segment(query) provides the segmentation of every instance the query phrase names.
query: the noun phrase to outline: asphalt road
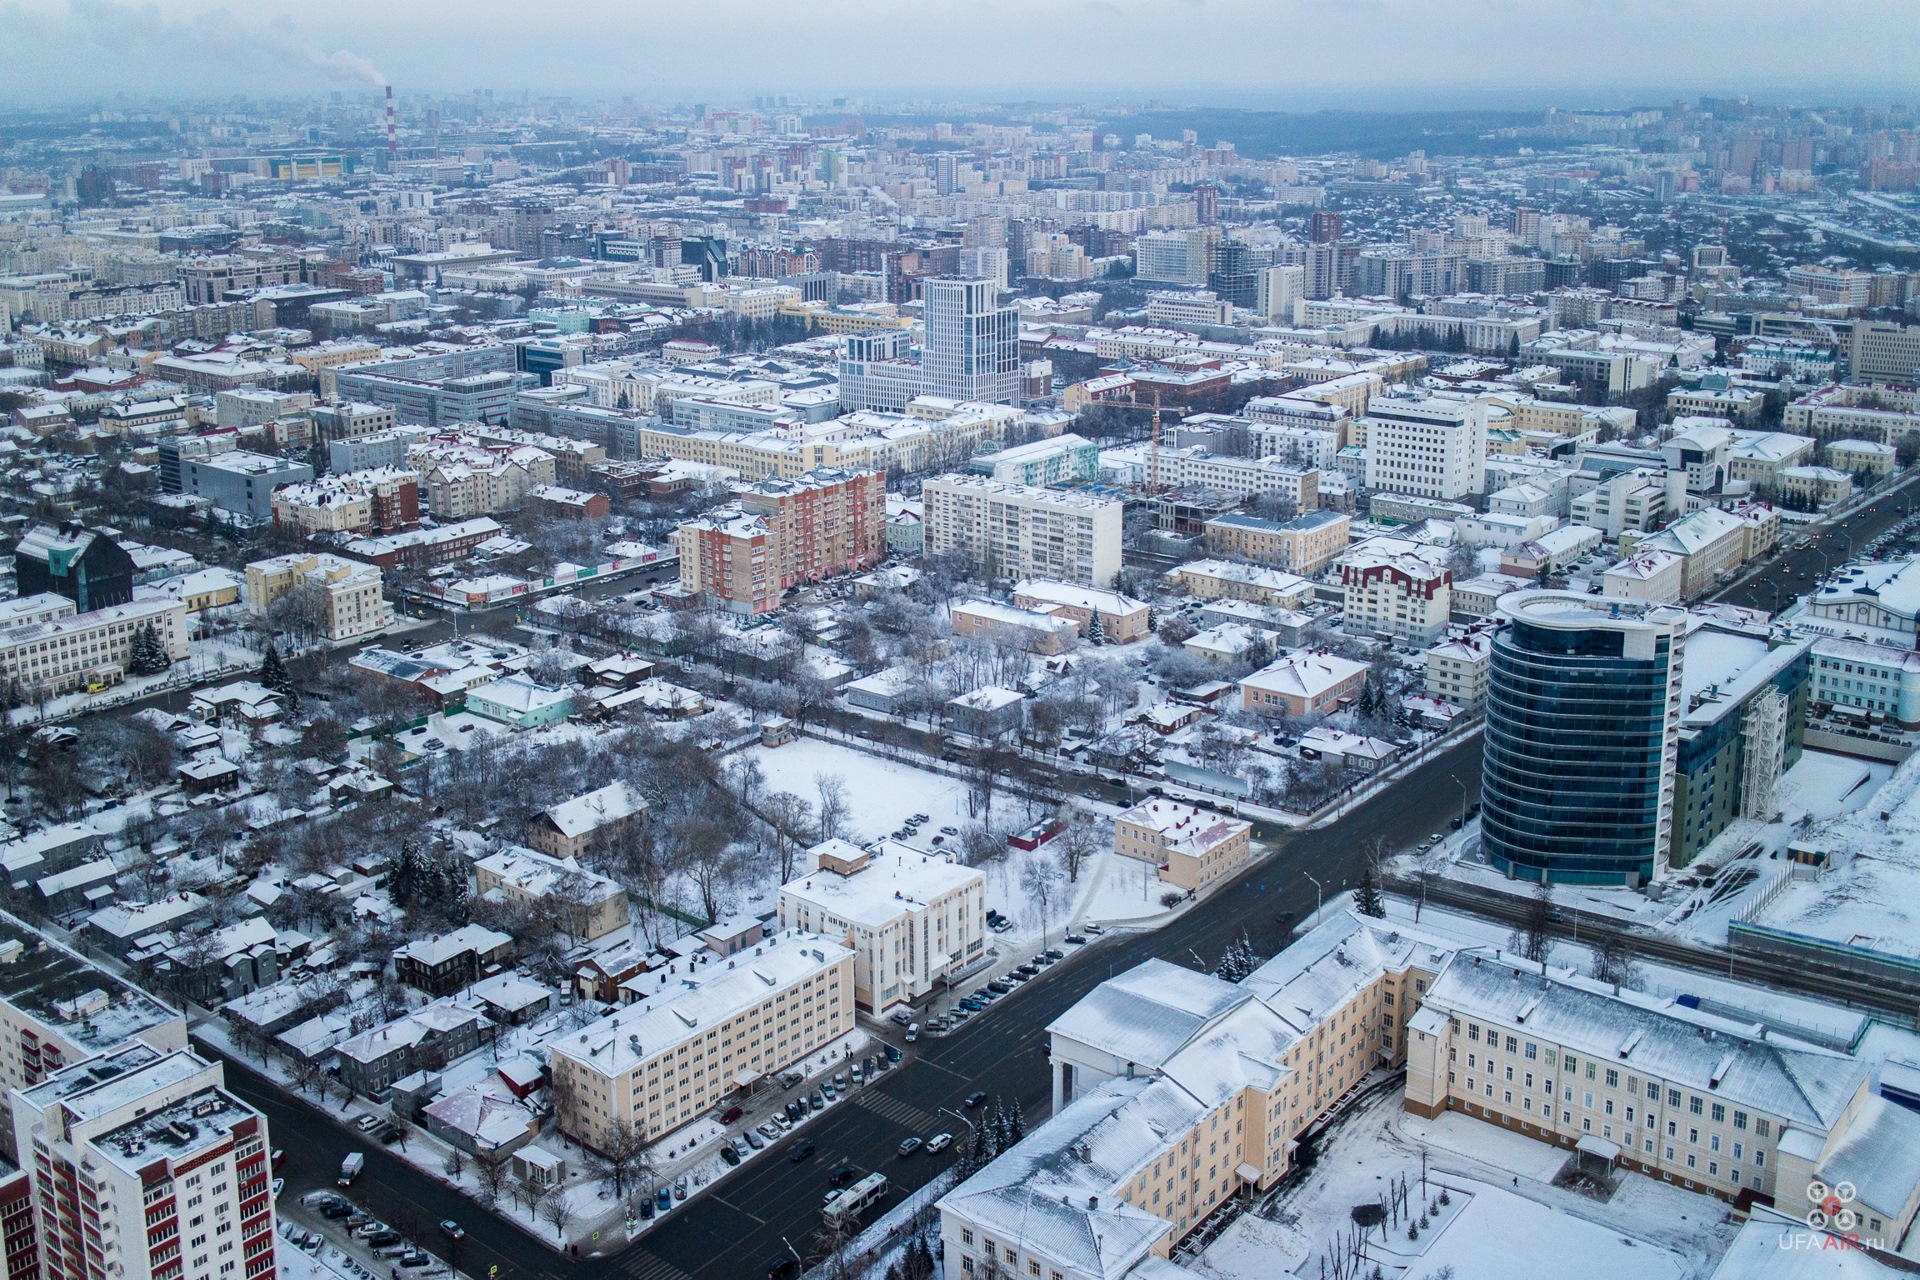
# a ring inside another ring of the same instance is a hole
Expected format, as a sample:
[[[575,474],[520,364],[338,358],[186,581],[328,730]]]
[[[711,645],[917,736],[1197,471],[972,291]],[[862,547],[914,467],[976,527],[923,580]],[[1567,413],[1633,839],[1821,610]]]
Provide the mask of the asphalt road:
[[[828,1171],[843,1164],[887,1173],[893,1188],[877,1214],[929,1180],[952,1157],[895,1156],[900,1139],[945,1130],[964,1136],[964,1122],[944,1113],[977,1089],[1020,1107],[1030,1125],[1049,1114],[1051,1091],[1045,1028],[1054,1018],[1111,975],[1154,956],[1193,966],[1196,955],[1210,964],[1243,931],[1260,955],[1275,954],[1318,901],[1312,874],[1331,895],[1352,884],[1377,840],[1394,852],[1447,827],[1465,792],[1478,796],[1480,751],[1477,735],[1432,760],[1325,828],[1283,834],[1267,844],[1263,858],[1249,872],[1163,929],[1140,934],[1110,934],[1070,956],[947,1037],[923,1041],[916,1056],[810,1122],[710,1190],[680,1207],[635,1245],[613,1256],[567,1260],[535,1244],[520,1230],[257,1076],[248,1065],[229,1059],[228,1086],[267,1115],[273,1143],[288,1153],[281,1172],[288,1196],[331,1183],[349,1150],[365,1150],[368,1165],[350,1195],[436,1253],[448,1251],[435,1223],[453,1217],[468,1229],[452,1261],[470,1276],[509,1280],[566,1275],[594,1280],[752,1280],[792,1246],[811,1257]],[[816,1143],[818,1153],[800,1169],[786,1158],[798,1141]]]
[[[1915,486],[1920,477],[1912,476],[1834,525],[1816,528],[1805,548],[1782,553],[1756,573],[1713,597],[1720,602],[1775,612],[1798,596],[1812,592],[1822,578],[1854,555],[1862,553],[1867,542],[1913,512],[1920,511],[1920,491]],[[1782,536],[1789,541],[1798,536],[1798,526],[1787,526]]]

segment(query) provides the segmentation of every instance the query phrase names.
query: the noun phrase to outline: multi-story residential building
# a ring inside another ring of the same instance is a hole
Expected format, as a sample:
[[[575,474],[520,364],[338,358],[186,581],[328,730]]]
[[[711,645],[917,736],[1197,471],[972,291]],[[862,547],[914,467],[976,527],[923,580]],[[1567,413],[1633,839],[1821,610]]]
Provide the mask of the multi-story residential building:
[[[1161,881],[1192,892],[1244,868],[1250,857],[1251,823],[1166,797],[1153,797],[1117,815],[1114,824],[1114,849],[1121,855],[1155,865]]]
[[[1162,579],[1172,588],[1183,590],[1198,599],[1236,599],[1288,610],[1298,609],[1311,599],[1314,587],[1308,579],[1284,571],[1224,560],[1210,559],[1186,562],[1167,572]]]
[[[1212,517],[1203,525],[1209,551],[1217,554],[1233,556],[1308,577],[1318,573],[1346,550],[1350,539],[1351,517],[1343,512],[1316,510],[1303,512],[1284,523],[1236,513]]]
[[[484,443],[476,437],[456,434],[421,438],[408,447],[408,465],[421,474],[427,503],[437,521],[459,520],[517,510],[533,487],[556,483],[556,465],[554,456],[534,446]]]
[[[982,871],[887,840],[865,849],[835,838],[807,850],[806,872],[779,889],[779,929],[805,931],[836,940],[853,952],[854,1002],[862,1012],[882,1016],[894,1005],[921,999],[937,985],[977,965],[986,955],[985,878]]]
[[[63,1068],[107,1054],[134,1040],[165,1053],[188,1047],[184,1016],[69,950],[55,944],[11,917],[0,915],[0,1046],[0,1085],[9,1091],[28,1088]],[[0,1128],[0,1148],[9,1160],[24,1165],[11,1124]]]
[[[32,1163],[43,1280],[74,1280],[113,1274],[136,1280],[270,1280],[276,1273],[269,1137],[265,1116],[226,1090],[222,1065],[185,1050],[166,1053],[135,1043],[101,1059],[75,1065],[13,1096],[13,1127],[18,1148]]]
[[[637,790],[621,780],[543,810],[527,822],[526,841],[530,847],[551,857],[561,859],[576,858],[618,840],[634,828],[646,823],[647,803]]]
[[[1691,598],[1706,590],[1722,575],[1736,568],[1748,558],[1751,535],[1748,525],[1737,516],[1717,508],[1705,507],[1674,521],[1658,533],[1632,540],[1630,549],[1635,554],[1646,551],[1661,550],[1683,557],[1681,596]]]
[[[1100,471],[1099,445],[1071,432],[990,453],[975,455],[968,464],[970,470],[1000,481],[1041,487],[1066,482],[1098,479]]]
[[[1291,719],[1319,718],[1341,710],[1358,698],[1368,670],[1365,664],[1328,653],[1302,651],[1288,654],[1240,681],[1243,711]]]
[[[16,1169],[12,1173],[0,1176],[0,1269],[8,1280],[39,1280],[41,1272],[32,1177],[24,1170]],[[11,1127],[8,1125],[7,1140],[11,1145]]]
[[[800,584],[861,570],[885,557],[886,541],[884,476],[874,471],[844,471],[823,468],[791,480],[771,478],[735,490],[734,501],[680,526],[676,533],[682,587],[738,613],[757,614],[777,609],[782,593]]]
[[[1667,398],[1667,412],[1672,417],[1695,415],[1732,420],[1738,422],[1752,422],[1757,418],[1764,403],[1764,394],[1757,390],[1735,387],[1679,387],[1669,392]]]
[[[111,684],[125,675],[131,665],[135,640],[150,626],[171,659],[180,661],[189,657],[187,611],[179,600],[146,600],[75,614],[70,603],[60,596],[44,595],[50,611],[38,620],[0,630],[0,681],[13,682],[28,696],[54,695],[81,688]],[[59,601],[60,613],[52,613],[52,601]]]
[[[1301,511],[1312,511],[1320,505],[1320,472],[1316,468],[1294,463],[1281,456],[1246,458],[1216,454],[1200,446],[1147,451],[1127,469],[1138,483],[1156,488],[1205,488],[1238,498],[1274,497]]]
[[[1149,324],[1171,328],[1192,328],[1204,326],[1224,326],[1232,323],[1233,303],[1205,290],[1190,292],[1153,292],[1149,294],[1146,317]]]
[[[1491,658],[1492,636],[1484,626],[1475,626],[1442,641],[1426,651],[1424,686],[1429,695],[1468,708],[1478,707],[1485,698]]]
[[[1123,504],[1119,499],[1084,492],[1044,489],[967,476],[949,475],[929,479],[923,486],[926,552],[930,555],[956,555],[997,576],[1050,578],[1107,587],[1120,569]]]
[[[1791,432],[1821,436],[1847,436],[1894,444],[1920,428],[1920,395],[1906,388],[1894,386],[1841,384],[1823,387],[1787,405],[1783,418],[1783,428]],[[1920,347],[1916,347],[1915,372],[1920,374]],[[1920,325],[1910,331],[1920,337]]]
[[[1784,276],[1789,288],[1812,297],[1819,303],[1859,309],[1869,306],[1874,273],[1855,269],[1833,268],[1817,264],[1800,264],[1789,268]]]
[[[1147,282],[1203,286],[1207,283],[1211,248],[1221,235],[1218,229],[1209,227],[1166,231],[1147,231],[1136,237],[1133,246],[1136,263],[1136,279]]]
[[[277,457],[235,449],[202,458],[180,458],[181,492],[206,498],[222,510],[258,524],[272,519],[272,494],[280,486],[308,481],[315,475],[311,466]]]
[[[1561,970],[1532,968],[1478,950],[1458,952],[1431,982],[1410,1021],[1405,1108],[1424,1117],[1454,1110],[1540,1141],[1597,1151],[1629,1170],[1727,1200],[1805,1193],[1787,1185],[1787,1153],[1809,1147],[1818,1152],[1847,1116],[1865,1080],[1867,1067],[1851,1055],[1769,1035],[1762,1027],[1738,1024],[1673,1001],[1641,996]]]
[[[1341,565],[1346,630],[1360,634],[1384,635],[1418,647],[1431,644],[1444,633],[1451,614],[1451,573],[1418,556],[1406,554],[1382,554],[1361,550],[1349,556]]]
[[[1855,321],[1846,335],[1845,347],[1850,376],[1857,381],[1887,379],[1897,383],[1912,384],[1920,381],[1920,326],[1883,321]]]
[[[1881,477],[1892,473],[1896,466],[1896,449],[1890,445],[1859,439],[1841,439],[1832,441],[1826,447],[1829,466],[1853,474],[1864,474],[1870,477]]]
[[[1069,618],[1079,624],[1080,634],[1091,639],[1100,638],[1113,643],[1127,643],[1147,636],[1151,608],[1144,602],[1119,593],[1076,584],[1036,578],[1019,581],[1014,588],[1013,602],[1019,608],[1042,611]]]
[[[1269,1189],[1292,1168],[1296,1140],[1377,1065],[1396,1066],[1406,1055],[1405,1023],[1450,952],[1400,922],[1393,929],[1348,913],[1327,920],[1237,985],[1155,959],[1110,979],[1048,1026],[1055,1099],[1051,1118],[939,1201],[945,1280],[995,1275],[1104,1280],[1162,1274],[1158,1262],[1231,1196]]]
[[[314,398],[310,393],[277,391],[249,387],[219,392],[215,397],[217,425],[224,430],[256,427],[275,420],[308,415],[314,406]]]
[[[465,559],[482,543],[501,534],[503,526],[489,517],[478,517],[453,524],[377,537],[355,539],[343,545],[342,550],[352,557],[389,569],[399,566],[429,567]]]
[[[392,952],[396,980],[434,997],[450,995],[493,973],[512,958],[513,939],[510,935],[470,923],[443,935],[413,940]]]
[[[132,602],[135,570],[133,557],[112,538],[101,532],[65,525],[36,524],[21,537],[14,551],[15,586],[18,597],[30,597],[51,592],[73,601],[76,611],[83,612]]]
[[[1731,432],[1727,449],[1727,474],[1730,479],[1747,481],[1761,490],[1780,488],[1780,472],[1812,462],[1816,443],[1813,438],[1781,432]]]
[[[558,927],[572,937],[589,941],[629,925],[629,907],[626,889],[608,877],[579,867],[576,863],[523,848],[511,847],[475,863],[476,891],[482,898],[492,895],[523,910],[550,912]]]
[[[1602,532],[1607,538],[1616,539],[1629,532],[1646,532],[1654,529],[1677,508],[1682,509],[1685,497],[1678,473],[1674,473],[1673,491],[1670,497],[1667,474],[1652,468],[1636,468],[1605,478],[1571,499],[1570,509],[1573,522]]]
[[[607,1151],[627,1132],[651,1141],[709,1113],[715,1105],[732,1096],[740,1081],[767,1078],[854,1030],[854,951],[823,937],[798,931],[771,935],[723,963],[687,964],[666,972],[643,973],[620,984],[623,1007],[554,1042],[550,1048],[555,1118],[562,1132],[592,1149]]]
[[[369,403],[394,410],[398,421],[438,428],[473,422],[504,424],[509,420],[513,395],[535,376],[512,371],[515,347],[507,346],[460,353],[474,357],[483,351],[501,351],[508,367],[446,376],[405,376],[389,372],[397,367],[415,365],[422,357],[330,370],[338,397],[360,403]]]
[[[392,622],[391,611],[382,594],[383,575],[380,568],[327,553],[305,555],[295,553],[248,563],[246,596],[249,613],[264,618],[278,600],[294,590],[311,587],[324,598],[324,633],[327,639],[338,642],[379,631]]]
[[[1008,403],[1019,400],[1021,393],[1017,310],[999,304],[999,288],[991,279],[927,279],[924,300],[925,338],[922,356],[924,393],[965,401]]]
[[[1410,394],[1374,396],[1368,403],[1365,419],[1368,488],[1450,501],[1483,492],[1487,422],[1484,402]]]
[[[1777,475],[1777,490],[1783,500],[1804,509],[1823,509],[1846,500],[1853,491],[1853,477],[1850,472],[1827,466],[1795,466],[1781,469]]]
[[[1645,883],[1663,871],[1671,843],[1682,697],[1681,656],[1689,615],[1670,606],[1556,591],[1522,591],[1501,598],[1488,680],[1483,781],[1483,843],[1494,867],[1520,878],[1578,883]],[[1637,762],[1630,772],[1618,765],[1624,757]]]
[[[1683,596],[1685,557],[1670,551],[1659,549],[1641,549],[1604,571],[1603,592],[1604,596],[1627,598],[1660,603],[1677,603]]]
[[[326,533],[381,535],[419,528],[419,484],[415,472],[385,469],[325,475],[303,484],[288,485],[275,491],[271,502],[275,529],[304,538]]]
[[[391,407],[360,402],[349,402],[315,406],[309,412],[316,443],[331,445],[393,430],[396,425],[395,413]]]

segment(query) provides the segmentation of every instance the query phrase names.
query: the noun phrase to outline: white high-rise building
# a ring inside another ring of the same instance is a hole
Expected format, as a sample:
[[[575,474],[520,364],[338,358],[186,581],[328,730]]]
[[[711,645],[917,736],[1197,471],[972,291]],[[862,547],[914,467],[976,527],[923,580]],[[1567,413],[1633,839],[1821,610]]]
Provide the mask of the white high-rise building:
[[[266,1117],[225,1089],[222,1066],[186,1049],[167,1053],[136,1042],[101,1058],[88,1059],[13,1095],[13,1122],[23,1165],[33,1170],[43,1280],[83,1280],[110,1275],[132,1280],[272,1280],[277,1270]]]
[[[1277,265],[1260,268],[1255,273],[1256,287],[1255,312],[1268,320],[1288,324],[1295,323],[1295,304],[1306,297],[1306,268],[1301,265]]]
[[[959,253],[959,266],[961,275],[989,280],[1002,289],[1007,288],[1009,267],[1007,250],[1002,246],[963,247]]]
[[[1013,578],[1042,577],[1102,587],[1110,585],[1121,567],[1123,502],[1080,491],[1047,489],[996,481],[980,476],[946,475],[928,480],[922,488],[925,550],[928,555],[957,554],[997,575]]]
[[[964,401],[1010,403],[1020,399],[1021,383],[1018,354],[1018,322],[1016,309],[999,304],[999,287],[990,279],[935,279],[925,281],[925,338],[921,362],[926,394]]]
[[[1408,393],[1372,397],[1365,418],[1367,459],[1366,484],[1372,490],[1452,500],[1484,491],[1487,421],[1485,403]]]
[[[1219,237],[1218,228],[1197,227],[1182,230],[1148,231],[1136,237],[1134,244],[1137,279],[1144,282],[1174,283],[1204,286],[1208,281],[1209,249]]]

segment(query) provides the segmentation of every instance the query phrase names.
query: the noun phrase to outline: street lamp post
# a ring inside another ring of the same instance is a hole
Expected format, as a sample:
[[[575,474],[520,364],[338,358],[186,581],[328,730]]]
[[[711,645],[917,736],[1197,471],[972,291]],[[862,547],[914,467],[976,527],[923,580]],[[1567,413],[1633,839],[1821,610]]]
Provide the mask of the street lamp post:
[[[953,1116],[967,1126],[969,1133],[969,1144],[977,1147],[977,1134],[974,1123],[959,1112],[946,1107],[940,1107],[939,1112]]]
[[[1323,886],[1319,880],[1309,873],[1302,872],[1304,876],[1316,886],[1316,899],[1315,922],[1317,924],[1323,901]]]

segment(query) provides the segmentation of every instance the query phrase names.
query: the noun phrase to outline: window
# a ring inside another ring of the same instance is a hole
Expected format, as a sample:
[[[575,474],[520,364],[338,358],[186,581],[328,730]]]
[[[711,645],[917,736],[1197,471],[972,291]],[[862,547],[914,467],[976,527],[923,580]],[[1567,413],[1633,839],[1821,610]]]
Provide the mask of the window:
[[[1733,1124],[1736,1129],[1743,1130],[1748,1127],[1748,1114],[1740,1110],[1735,1110],[1733,1114]]]
[[[1605,1083],[1609,1088],[1618,1087],[1619,1081],[1619,1072],[1615,1069],[1610,1068],[1605,1071]]]
[[[1703,1099],[1696,1095],[1689,1097],[1688,1109],[1690,1114],[1697,1116],[1703,1114]]]
[[[1770,1136],[1771,1125],[1769,1120],[1764,1118],[1755,1119],[1755,1126],[1754,1131],[1756,1136],[1764,1138]]]

